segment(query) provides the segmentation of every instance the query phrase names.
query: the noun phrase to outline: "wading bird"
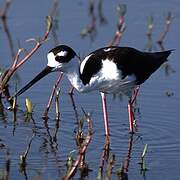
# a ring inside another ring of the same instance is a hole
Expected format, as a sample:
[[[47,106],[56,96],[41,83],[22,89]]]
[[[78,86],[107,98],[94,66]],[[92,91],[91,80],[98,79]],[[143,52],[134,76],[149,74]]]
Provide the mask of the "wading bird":
[[[51,72],[60,71],[64,73],[68,78],[74,88],[78,91],[83,93],[87,93],[92,91],[97,90],[101,93],[102,100],[104,121],[105,131],[106,136],[109,136],[108,116],[107,112],[106,99],[106,94],[121,94],[125,95],[129,97],[129,102],[128,107],[132,108],[132,102],[131,100],[133,89],[143,83],[166,61],[172,50],[165,51],[161,52],[155,52],[151,53],[147,52],[142,52],[133,48],[129,47],[118,47],[116,46],[100,48],[92,52],[81,61],[82,62],[78,61],[79,58],[75,52],[71,47],[64,45],[59,45],[49,51],[47,55],[48,63],[44,70],[37,75],[36,77],[20,90],[16,93],[15,98],[21,94],[29,88],[39,80]],[[133,132],[133,121],[132,117],[129,121],[130,125],[130,132]]]

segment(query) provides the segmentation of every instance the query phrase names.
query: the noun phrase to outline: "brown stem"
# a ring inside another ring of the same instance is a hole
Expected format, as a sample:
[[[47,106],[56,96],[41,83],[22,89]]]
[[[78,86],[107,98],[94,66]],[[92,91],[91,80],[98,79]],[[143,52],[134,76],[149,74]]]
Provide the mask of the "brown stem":
[[[122,36],[126,28],[125,24],[125,20],[124,16],[120,16],[119,19],[117,26],[116,32],[115,33],[112,39],[108,44],[108,46],[118,45],[120,42]]]
[[[90,144],[92,137],[92,120],[89,115],[85,113],[86,118],[88,125],[88,132],[80,149],[79,148],[79,153],[76,160],[66,176],[62,179],[66,180],[70,179],[75,173],[79,165],[82,161],[85,155],[85,153],[89,144]]]
[[[49,100],[43,115],[43,119],[47,120],[48,118],[48,113],[50,108],[52,104],[52,102],[54,95],[59,83],[60,83],[61,79],[62,79],[63,75],[61,72],[56,82],[53,87]]]
[[[106,176],[106,180],[110,180],[110,178],[112,174],[113,165],[115,164],[115,155],[113,154],[109,159],[108,166],[107,164]]]
[[[128,143],[128,148],[127,155],[125,159],[124,163],[123,167],[124,165],[124,169],[127,174],[129,166],[131,156],[133,143],[133,134],[130,134],[129,140]]]
[[[170,29],[170,26],[174,17],[171,12],[168,12],[168,14],[166,18],[164,31],[161,33],[159,38],[157,42],[157,43],[162,44],[166,36]]]
[[[104,166],[105,164],[105,160],[107,162],[109,158],[110,147],[110,143],[108,138],[107,140],[106,138],[103,150],[101,155],[99,168],[98,173],[99,178],[102,179]]]
[[[16,55],[16,58],[15,58],[12,66],[6,71],[5,70],[5,74],[2,75],[0,81],[1,90],[3,93],[3,90],[7,88],[7,86],[8,82],[17,69],[21,66],[34,54],[47,39],[50,31],[52,27],[52,19],[51,17],[47,17],[47,29],[44,35],[38,42],[36,40],[36,44],[34,48],[32,48],[32,50],[28,53],[26,55],[23,59],[22,58],[18,64],[17,65],[18,58],[21,51],[21,49],[19,49]],[[6,97],[6,94],[5,95]]]
[[[73,95],[73,94],[70,93],[69,95],[71,100],[72,105],[75,115],[77,125],[78,123],[79,125],[79,117],[77,109]],[[73,86],[72,89],[74,89]]]
[[[14,48],[12,39],[11,34],[8,27],[6,19],[6,16],[2,16],[4,17],[1,17],[4,30],[5,33],[7,37],[8,42],[10,49],[12,59],[13,58],[15,53],[14,52]]]

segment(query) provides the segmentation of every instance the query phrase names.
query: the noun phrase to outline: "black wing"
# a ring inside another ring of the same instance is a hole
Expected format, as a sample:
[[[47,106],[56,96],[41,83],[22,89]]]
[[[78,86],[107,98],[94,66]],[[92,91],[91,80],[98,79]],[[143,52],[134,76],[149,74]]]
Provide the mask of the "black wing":
[[[92,76],[96,74],[101,69],[102,65],[102,61],[108,59],[116,64],[118,69],[120,69],[122,73],[122,78],[124,78],[128,75],[134,74],[136,77],[136,84],[141,84],[155,71],[166,61],[171,52],[171,50],[167,51],[151,53],[146,52],[142,52],[133,48],[127,47],[121,47],[114,46],[110,47],[106,47],[99,49],[95,51],[90,54],[88,59],[87,59],[82,72],[80,74],[81,79],[83,83],[84,84],[88,84]]]

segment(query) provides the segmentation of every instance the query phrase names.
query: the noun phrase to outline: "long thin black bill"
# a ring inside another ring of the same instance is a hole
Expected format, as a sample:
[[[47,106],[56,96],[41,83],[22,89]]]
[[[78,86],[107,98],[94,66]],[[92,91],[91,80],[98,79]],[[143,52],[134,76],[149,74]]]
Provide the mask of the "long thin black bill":
[[[44,77],[48,74],[51,73],[53,68],[48,66],[46,66],[37,76],[26,85],[15,94],[14,97],[16,97],[22,94],[23,93],[32,86],[38,81]]]

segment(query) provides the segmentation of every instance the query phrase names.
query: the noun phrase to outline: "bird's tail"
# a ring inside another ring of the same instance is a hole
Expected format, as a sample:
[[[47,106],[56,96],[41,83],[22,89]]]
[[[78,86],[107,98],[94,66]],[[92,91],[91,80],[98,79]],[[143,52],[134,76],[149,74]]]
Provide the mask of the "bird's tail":
[[[170,55],[173,50],[174,52],[174,49],[170,50],[159,52],[157,52],[153,55],[155,55],[155,59],[158,59],[162,61],[162,63],[168,60],[169,59],[167,59],[169,55]]]

